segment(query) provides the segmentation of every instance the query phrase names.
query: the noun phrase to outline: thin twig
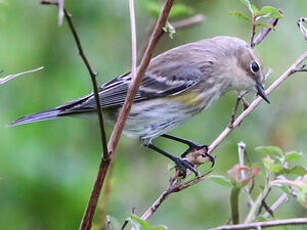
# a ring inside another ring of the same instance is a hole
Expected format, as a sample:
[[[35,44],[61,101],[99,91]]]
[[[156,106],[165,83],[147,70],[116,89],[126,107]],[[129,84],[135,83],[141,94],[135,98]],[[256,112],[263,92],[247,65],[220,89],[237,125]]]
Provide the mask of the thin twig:
[[[64,9],[63,9],[65,17],[68,23],[70,29],[73,36],[78,49],[79,54],[88,70],[92,82],[93,88],[96,104],[100,130],[102,147],[103,148],[103,152],[96,179],[85,211],[80,225],[80,230],[89,230],[91,227],[94,214],[97,204],[105,176],[106,176],[108,167],[111,161],[111,156],[108,154],[107,143],[103,119],[99,94],[96,78],[97,73],[93,69],[90,64],[86,56],[82,47],[80,39],[74,26],[71,19],[71,15]],[[54,2],[42,1],[41,4],[52,5],[59,5]]]
[[[135,16],[134,1],[135,0],[129,0],[130,21],[131,29],[131,45],[132,55],[131,53],[132,59],[132,63],[131,72],[132,78],[133,80],[136,76],[137,58],[137,51],[136,34]]]
[[[212,171],[213,170],[209,170],[209,171],[198,177],[196,177],[192,179],[182,183],[176,184],[175,181],[172,181],[167,189],[160,194],[160,195],[155,201],[144,213],[141,217],[141,219],[145,220],[147,219],[154,214],[166,198],[171,194],[177,192],[179,192],[190,187],[191,186],[200,182],[204,180],[208,174],[209,175]]]
[[[64,0],[58,0],[59,11],[58,16],[58,24],[61,25],[63,24],[64,12]]]
[[[283,193],[273,204],[270,208],[270,210],[274,211],[273,212],[279,207],[280,207],[281,204],[288,200],[288,195],[287,193]],[[264,213],[263,216],[264,218],[268,218],[271,214],[268,212]]]
[[[141,62],[138,68],[136,76],[132,81],[130,86],[124,103],[118,116],[117,121],[114,127],[108,146],[110,155],[115,151],[115,150],[122,132],[125,124],[125,122],[128,117],[134,98],[141,83],[144,74],[149,64],[155,47],[160,37],[162,29],[165,25],[172,6],[174,1],[175,0],[168,0],[164,5],[157,22],[154,30],[150,38],[149,43],[147,47]]]
[[[254,39],[256,32],[256,17],[254,14],[252,17],[252,31],[250,45],[252,48],[255,46]]]
[[[247,224],[230,225],[220,226],[219,227],[210,229],[211,230],[230,230],[249,229],[258,229],[272,227],[290,225],[306,225],[307,223],[307,218],[294,218],[292,219],[286,219],[276,220],[270,221],[258,222]]]
[[[88,60],[84,52],[81,42],[71,18],[71,15],[64,8],[64,14],[74,38],[80,55],[83,61],[87,68],[91,78],[96,104],[98,117],[101,136],[101,140],[103,151],[103,158],[107,159],[109,158],[108,154],[107,143],[106,135],[104,125],[103,117],[102,113],[100,100],[98,87],[96,79],[97,74],[93,69]]]
[[[205,16],[201,14],[197,14],[192,16],[178,21],[170,22],[170,23],[174,28],[175,30],[180,29],[184,29],[188,27],[190,27],[203,22],[205,20]],[[146,35],[141,43],[139,51],[138,59],[138,63],[139,63],[144,54],[146,48],[148,44],[149,38],[149,37],[152,33],[154,27],[154,23],[153,25],[150,25],[147,30]],[[161,34],[159,36],[161,37],[166,32],[163,30],[161,30]]]
[[[260,193],[251,207],[245,219],[244,223],[247,224],[253,221],[254,221],[255,217],[256,217],[256,213],[260,206],[263,200],[268,194],[270,190],[270,176],[267,172],[265,186],[262,192]]]
[[[106,216],[106,230],[110,230],[114,229],[112,228],[112,224],[111,221],[110,216]]]
[[[27,74],[36,72],[41,70],[45,68],[42,65],[41,67],[34,69],[22,72],[16,74],[12,74],[5,76],[7,77],[1,78],[0,79],[0,86],[11,80],[15,79],[16,78]]]
[[[266,23],[271,26],[270,27],[266,27],[262,29],[254,40],[253,42],[254,46],[260,44],[272,30],[273,29],[275,28],[279,20],[280,19],[272,18],[272,19],[268,19],[270,20]],[[283,13],[280,10],[278,11],[281,13]]]
[[[304,26],[303,24],[305,21],[305,23],[307,22],[307,18],[301,17],[297,22],[297,24],[299,28],[305,39],[306,41],[307,39],[307,30]]]

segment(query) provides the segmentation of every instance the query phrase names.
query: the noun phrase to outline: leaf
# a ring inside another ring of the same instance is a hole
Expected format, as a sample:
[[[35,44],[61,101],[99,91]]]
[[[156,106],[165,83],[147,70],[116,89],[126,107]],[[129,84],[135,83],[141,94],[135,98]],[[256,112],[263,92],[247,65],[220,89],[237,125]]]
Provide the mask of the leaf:
[[[140,217],[133,215],[131,217],[132,221],[133,220],[140,225],[143,230],[150,230],[150,226],[149,223],[144,220],[143,221]]]
[[[283,191],[285,193],[289,195],[291,195],[291,190],[290,192],[289,186],[280,184],[276,185],[273,185]]]
[[[213,181],[213,182],[218,184],[224,186],[232,187],[233,185],[230,180],[225,177],[226,176],[216,175],[211,175],[207,178],[209,179]]]
[[[260,27],[271,28],[269,29],[274,29],[274,26],[270,24],[264,23],[256,23],[256,26]]]
[[[288,162],[299,159],[300,157],[301,159],[302,153],[294,151],[290,151],[292,152],[287,152],[285,156],[285,161]]]
[[[261,10],[257,12],[256,16],[269,17],[267,16],[278,19],[282,18],[282,14],[278,11],[279,10],[275,8],[270,6],[264,6]]]
[[[283,157],[283,155],[284,155],[282,150],[279,147],[275,146],[259,146],[254,149],[258,152],[266,153],[264,154],[274,155],[278,154],[279,156]]]
[[[307,195],[306,191],[302,190],[300,190],[297,195],[297,199],[300,204],[305,208],[307,208]]]
[[[251,4],[249,0],[240,0],[242,4],[244,4],[249,10],[252,14],[253,16],[254,14],[254,12]]]
[[[131,219],[140,225],[142,230],[166,230],[169,229],[165,226],[150,226],[148,222],[144,220],[137,216],[133,215],[132,214]]]
[[[284,172],[286,174],[291,174],[295,175],[302,176],[306,175],[307,172],[305,168],[301,166],[295,166],[289,169],[285,169]]]
[[[272,164],[271,166],[270,164],[269,171],[271,172],[277,174],[275,175],[279,175],[283,173],[284,173],[284,167],[280,164]]]
[[[249,17],[239,12],[238,12],[235,11],[230,13],[231,15],[236,17],[240,19],[242,19],[248,22],[252,21],[251,20]]]

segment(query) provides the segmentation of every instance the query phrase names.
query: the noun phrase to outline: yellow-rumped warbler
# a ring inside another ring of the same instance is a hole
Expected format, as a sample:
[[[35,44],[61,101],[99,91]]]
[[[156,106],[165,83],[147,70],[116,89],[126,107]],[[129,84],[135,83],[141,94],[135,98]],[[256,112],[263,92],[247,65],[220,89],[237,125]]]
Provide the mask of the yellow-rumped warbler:
[[[124,134],[134,137],[138,137],[144,145],[166,156],[172,160],[182,169],[188,168],[197,174],[191,164],[158,148],[151,143],[152,139],[161,136],[187,144],[193,150],[201,147],[190,141],[165,134],[175,128],[203,110],[209,108],[222,94],[231,90],[251,90],[257,92],[265,101],[269,102],[262,85],[263,75],[262,69],[258,59],[248,44],[244,41],[234,37],[220,36],[180,46],[163,53],[152,59],[137,93],[124,129]],[[22,117],[10,124],[12,126],[52,119],[64,116],[69,116],[94,112],[97,110],[94,96],[92,92],[91,94],[52,109]],[[99,89],[102,108],[109,120],[115,121],[126,96],[131,79],[131,73],[126,73],[102,85]]]

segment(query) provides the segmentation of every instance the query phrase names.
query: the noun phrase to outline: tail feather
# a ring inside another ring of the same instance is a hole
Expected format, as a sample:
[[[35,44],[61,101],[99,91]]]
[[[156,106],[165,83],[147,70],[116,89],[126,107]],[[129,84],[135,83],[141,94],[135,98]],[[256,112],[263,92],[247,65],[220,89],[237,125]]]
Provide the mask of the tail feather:
[[[25,124],[30,123],[41,121],[54,119],[58,117],[60,113],[60,110],[58,109],[49,109],[51,110],[47,110],[33,114],[22,117],[13,122],[7,125],[9,126],[9,127],[21,125]]]

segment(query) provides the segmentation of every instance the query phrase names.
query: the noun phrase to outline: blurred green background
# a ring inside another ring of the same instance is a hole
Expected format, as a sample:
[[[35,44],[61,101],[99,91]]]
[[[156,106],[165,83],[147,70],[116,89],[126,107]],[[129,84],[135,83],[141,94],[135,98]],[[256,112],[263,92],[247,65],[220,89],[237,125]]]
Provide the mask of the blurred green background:
[[[12,81],[0,87],[0,223],[6,230],[21,229],[65,230],[78,228],[97,171],[101,150],[98,125],[96,120],[66,118],[11,128],[4,126],[20,116],[50,108],[83,95],[91,91],[90,78],[78,54],[71,34],[66,23],[59,27],[57,21],[57,9],[51,6],[41,6],[38,0],[0,0],[0,69],[4,70],[1,76],[43,66],[44,70]],[[253,149],[260,145],[278,145],[286,151],[295,150],[307,153],[307,105],[306,74],[295,74],[270,96],[271,105],[263,103],[244,122],[236,131],[232,133],[214,153],[217,157],[214,174],[223,174],[237,162],[237,142],[244,141],[247,145],[247,151],[252,162],[264,157]],[[105,0],[70,1],[65,0],[66,7],[72,14],[87,55],[94,68],[99,73],[98,80],[101,84],[130,69],[130,33],[128,1],[120,0],[109,1]],[[167,168],[168,160],[138,145],[137,141],[122,137],[118,148],[112,181],[112,191],[108,205],[108,214],[121,224],[130,213],[132,208],[136,208],[136,214],[142,214],[166,186],[170,175]],[[225,223],[229,217],[229,205],[228,199],[230,191],[209,181],[205,181],[183,192],[173,195],[149,221],[154,224],[165,224],[171,229],[183,230],[190,229],[204,229]],[[306,16],[307,0],[277,1],[258,1],[253,2],[258,6],[271,5],[284,11],[284,17],[280,22],[276,30],[256,49],[263,62],[265,69],[272,68],[273,72],[266,85],[278,77],[306,49],[307,45],[296,25],[297,18]],[[164,36],[156,49],[156,54],[181,44],[219,35],[237,36],[248,41],[250,36],[250,25],[230,15],[231,11],[248,12],[239,0],[182,0],[197,13],[202,13],[207,17],[202,24],[183,30],[178,30],[172,41],[168,36]],[[172,134],[191,139],[203,144],[212,142],[228,123],[235,100],[235,93],[229,93],[210,109],[173,131]],[[137,39],[141,42],[153,20],[144,8],[144,1],[136,0]],[[306,216],[307,212],[293,200],[286,203],[275,214],[276,218]],[[158,138],[155,142],[162,148],[174,153],[179,153],[183,151],[184,146]],[[106,133],[110,134],[112,127],[108,126]],[[301,163],[306,165],[307,157]],[[96,215],[95,223],[100,222]]]

